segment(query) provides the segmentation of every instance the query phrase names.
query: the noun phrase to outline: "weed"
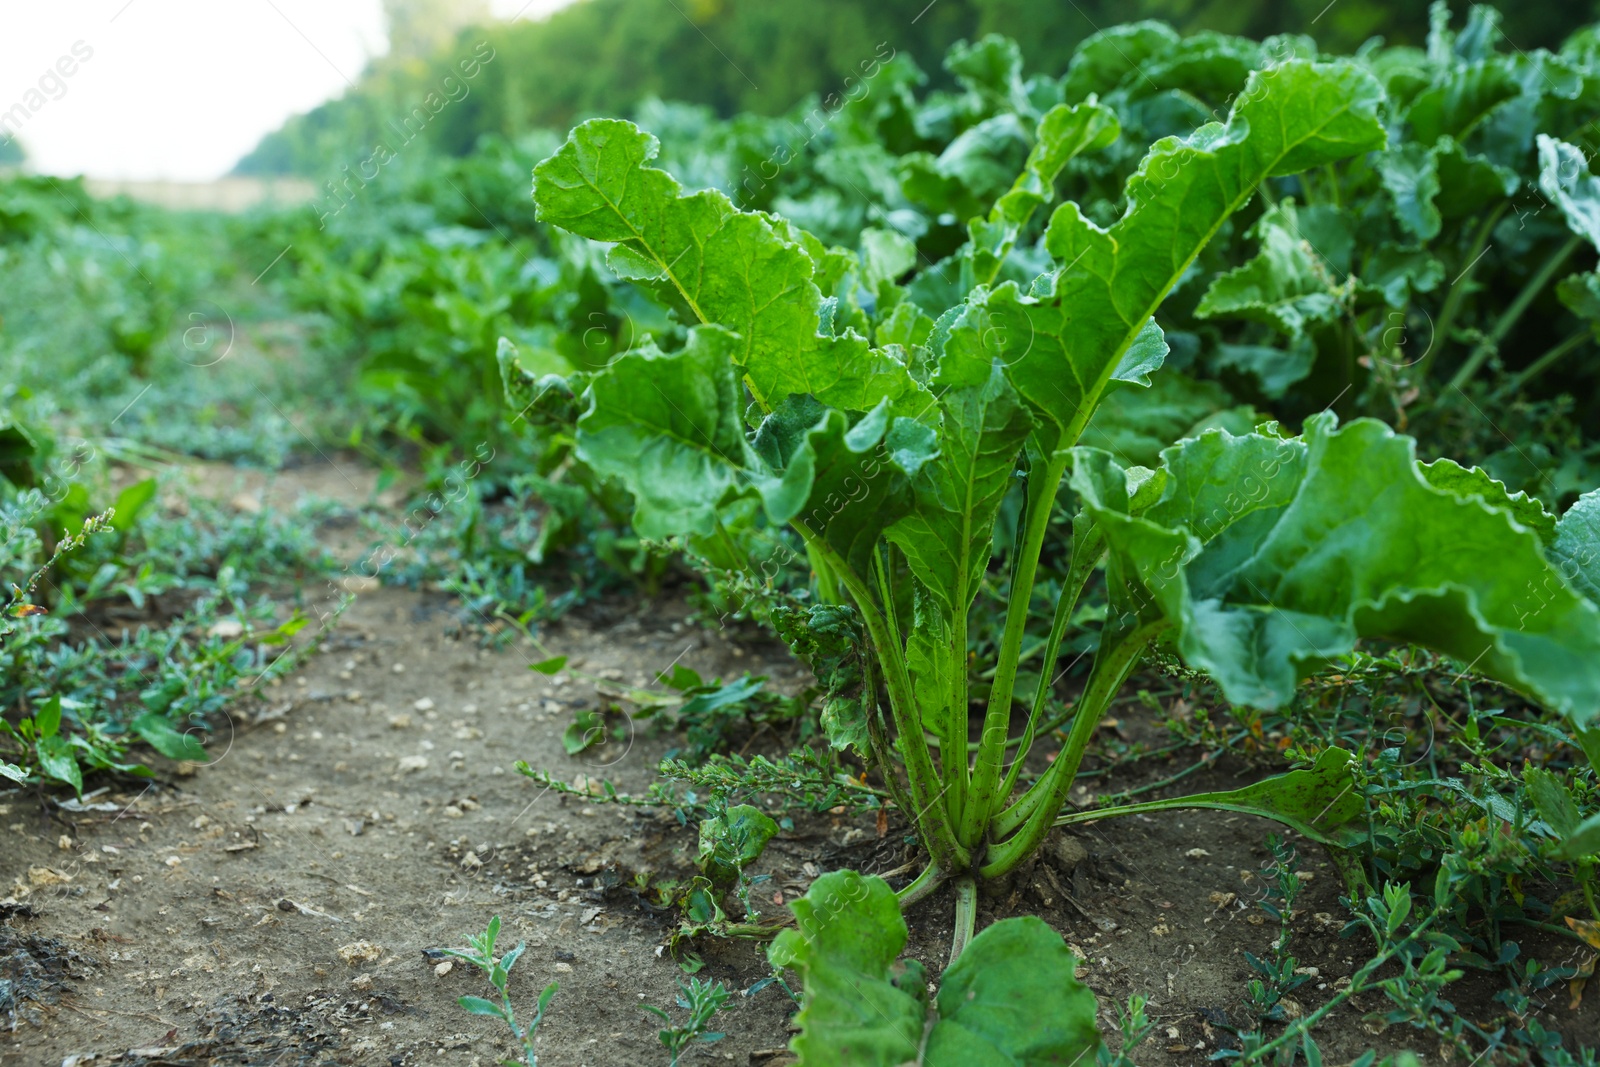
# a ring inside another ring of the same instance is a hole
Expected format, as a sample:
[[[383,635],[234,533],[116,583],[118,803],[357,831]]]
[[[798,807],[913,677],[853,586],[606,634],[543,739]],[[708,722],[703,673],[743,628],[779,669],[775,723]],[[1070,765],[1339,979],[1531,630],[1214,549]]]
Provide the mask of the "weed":
[[[498,959],[495,955],[495,944],[501,928],[500,916],[493,916],[482,934],[469,935],[467,949],[446,949],[441,951],[480,969],[498,997],[498,1001],[472,996],[464,996],[457,999],[460,1006],[471,1014],[498,1018],[504,1022],[521,1048],[525,1067],[537,1067],[537,1029],[544,1017],[550,1002],[558,990],[558,983],[552,982],[541,991],[530,1019],[524,1024],[518,1025],[509,991],[510,971],[527,947],[522,942]]]
[[[709,983],[691,977],[688,982],[679,984],[679,992],[675,998],[676,1005],[688,1013],[688,1018],[681,1024],[673,1025],[671,1015],[667,1010],[644,1004],[642,1009],[655,1015],[668,1025],[657,1033],[660,1041],[670,1055],[669,1067],[678,1067],[683,1054],[695,1043],[710,1044],[721,1040],[725,1034],[708,1030],[711,1020],[725,1005],[732,995],[721,982]]]

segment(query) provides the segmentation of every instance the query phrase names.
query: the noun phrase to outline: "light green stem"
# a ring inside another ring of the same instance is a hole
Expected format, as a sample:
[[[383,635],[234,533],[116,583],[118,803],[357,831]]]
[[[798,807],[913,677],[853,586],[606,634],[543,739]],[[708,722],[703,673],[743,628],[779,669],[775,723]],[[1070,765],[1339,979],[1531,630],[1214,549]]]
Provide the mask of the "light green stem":
[[[1109,650],[1103,647],[1079,706],[1068,740],[1049,769],[1010,810],[1001,813],[994,821],[994,833],[999,834],[1022,819],[1015,833],[1004,841],[991,845],[979,874],[985,878],[1002,877],[1030,855],[1042,843],[1067,798],[1088,745],[1115,696],[1138,663],[1146,647],[1168,624],[1163,620],[1144,625],[1123,635]]]
[[[1450,334],[1464,304],[1472,276],[1495,226],[1509,205],[1508,201],[1501,204],[1484,220],[1464,258],[1465,265],[1456,278],[1446,299],[1435,327],[1430,345],[1417,362],[1417,380],[1425,380],[1434,359],[1441,348],[1449,342]]]
[[[1448,383],[1450,389],[1461,390],[1489,358],[1537,296],[1544,291],[1555,274],[1583,241],[1575,234],[1549,257],[1527,283]]]
[[[818,602],[825,604],[839,604],[843,601],[831,567],[825,558],[816,552],[808,543],[807,548],[808,560],[815,576]]]
[[[802,537],[821,554],[853,598],[865,624],[889,694],[890,709],[896,725],[897,742],[906,765],[908,783],[916,809],[907,813],[936,865],[944,870],[964,870],[970,865],[971,853],[957,841],[953,824],[943,803],[943,791],[931,793],[939,781],[919,720],[901,645],[893,638],[887,621],[874,603],[869,589],[859,576],[827,543],[799,523],[793,524]],[[884,767],[884,773],[892,773],[892,767]]]
[[[1097,527],[1085,523],[1075,535],[1068,575],[1058,597],[1050,635],[1045,648],[1038,688],[1020,746],[998,794],[1002,800],[1009,799],[1028,755],[1048,700],[1053,673],[1070,618],[1090,575],[1104,552],[1104,538]]]
[[[1036,468],[1029,480],[1026,525],[1023,539],[1013,560],[1011,594],[1007,615],[968,799],[961,813],[960,839],[966,848],[975,848],[982,841],[993,813],[1005,800],[999,789],[1009,727],[1016,673],[1041,549],[1052,514],[1056,491],[1070,458],[1064,450],[1052,454],[1040,470]]]
[[[974,935],[976,919],[977,893],[975,881],[970,875],[958,878],[955,885],[956,893],[955,917],[951,951],[946,967],[954,964]]]
[[[930,864],[917,878],[896,893],[898,903],[902,911],[936,891],[948,878],[948,874],[940,869],[937,865]]]

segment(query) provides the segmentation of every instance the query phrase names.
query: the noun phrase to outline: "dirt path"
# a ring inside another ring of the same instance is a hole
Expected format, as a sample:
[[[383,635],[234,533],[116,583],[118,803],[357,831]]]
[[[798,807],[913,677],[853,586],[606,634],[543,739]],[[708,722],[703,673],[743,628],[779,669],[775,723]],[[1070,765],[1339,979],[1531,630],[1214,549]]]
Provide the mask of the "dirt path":
[[[590,773],[642,793],[674,737],[643,729],[587,758],[568,757],[560,741],[574,709],[595,706],[595,685],[565,673],[552,678],[527,670],[531,649],[482,650],[463,634],[449,598],[384,588],[361,594],[294,678],[238,705],[211,743],[212,765],[139,791],[102,792],[83,811],[15,791],[0,797],[0,952],[0,1064],[490,1064],[515,1053],[493,1021],[463,1014],[454,999],[487,991],[478,976],[429,954],[503,917],[503,945],[529,943],[512,979],[517,1003],[527,1009],[546,982],[561,983],[540,1039],[541,1063],[555,1067],[666,1064],[644,1004],[669,1006],[682,971],[661,949],[671,920],[638,885],[691,873],[696,836],[664,811],[583,805],[545,791],[511,767],[520,758],[570,781]],[[1268,823],[1245,816],[1193,811],[1119,821],[1054,844],[1047,857],[983,904],[979,923],[1023,911],[1043,916],[1083,954],[1107,1032],[1128,993],[1148,994],[1158,1031],[1138,1057],[1143,1064],[1201,1065],[1231,1037],[1212,1023],[1239,1010],[1249,975],[1241,952],[1267,956],[1277,932],[1255,906]],[[784,691],[801,684],[796,666],[737,636],[687,625],[681,602],[597,604],[547,629],[544,642],[587,676],[643,685],[676,660],[709,677],[765,672]],[[885,871],[906,859],[904,824],[824,815],[800,818],[762,857],[761,907],[775,915],[822,871],[844,866]],[[1317,973],[1294,996],[1297,1011],[1323,1004],[1365,954],[1340,936],[1339,883],[1319,848],[1302,848],[1307,884],[1294,920],[1294,954]],[[790,1000],[772,984],[750,997],[737,996],[715,1023],[730,1036],[693,1052],[684,1063],[783,1064]],[[743,991],[767,974],[763,952],[748,943],[708,943],[702,975]],[[913,910],[909,950],[937,973],[948,950],[950,901],[942,894]],[[1402,1029],[1376,1039],[1346,1006],[1317,1034],[1329,1063],[1347,1060],[1371,1043],[1410,1040]],[[1574,1019],[1554,990],[1541,1014],[1547,1024],[1574,1035]],[[1238,767],[1188,777],[1185,791],[1237,783]],[[1155,764],[1138,773],[1159,779],[1183,764]]]
[[[639,1003],[669,1004],[679,968],[655,955],[664,932],[622,892],[601,890],[598,875],[683,868],[694,842],[669,815],[571,804],[511,770],[517,757],[572,777],[587,770],[560,747],[560,731],[594,690],[525,670],[526,654],[486,652],[445,633],[455,629],[448,602],[401,590],[360,595],[313,661],[250,719],[238,712],[212,745],[217,761],[197,773],[134,795],[102,795],[90,803],[111,810],[47,815],[14,795],[4,805],[6,848],[1,875],[34,918],[23,922],[28,934],[58,939],[81,957],[69,994],[52,1006],[28,1006],[0,1061],[19,1064],[58,1063],[69,1054],[163,1048],[173,1062],[272,1063],[491,1062],[514,1051],[452,1003],[458,995],[484,993],[481,981],[458,965],[442,976],[424,950],[458,944],[496,913],[504,917],[506,946],[526,938],[530,950],[514,974],[525,1004],[550,980],[562,983],[541,1043],[556,1064],[649,1063],[659,1049]],[[634,683],[675,658],[711,675],[735,661],[725,644],[623,621],[603,640],[574,622],[549,641],[596,671]],[[749,1063],[749,1053],[781,1041],[785,997],[771,988],[736,1009],[741,1023],[715,1053]],[[623,788],[643,791],[670,739],[642,736],[606,759],[605,774]],[[764,974],[755,952],[734,972],[713,962],[706,972],[747,986]]]

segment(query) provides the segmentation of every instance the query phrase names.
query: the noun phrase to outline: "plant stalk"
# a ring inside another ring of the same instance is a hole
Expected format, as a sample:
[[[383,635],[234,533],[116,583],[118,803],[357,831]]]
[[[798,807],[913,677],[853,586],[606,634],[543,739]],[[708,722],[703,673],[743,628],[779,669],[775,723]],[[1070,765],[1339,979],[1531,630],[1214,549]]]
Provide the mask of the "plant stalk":
[[[1542,374],[1566,355],[1579,347],[1591,337],[1591,331],[1586,327],[1552,347],[1528,366],[1510,378],[1506,382],[1496,394],[1496,399],[1513,395],[1530,381]]]
[[[970,851],[957,840],[949,813],[943,803],[944,789],[935,794],[930,791],[940,781],[921,729],[901,647],[893,638],[887,620],[874,604],[868,587],[843,558],[807,527],[793,523],[807,543],[816,547],[855,601],[874,648],[889,696],[890,709],[896,725],[897,742],[906,765],[908,782],[916,808],[907,813],[937,867],[946,870],[965,870],[970,864]]]
[[[1551,279],[1583,241],[1575,234],[1550,256],[1533,275],[1448,383],[1447,388],[1460,391],[1497,349],[1499,344],[1516,324],[1532,302],[1548,285]]]
[[[1495,226],[1511,203],[1507,200],[1497,207],[1482,223],[1466,256],[1467,263],[1454,281],[1440,313],[1429,348],[1418,361],[1417,374],[1419,381],[1425,380],[1434,358],[1440,347],[1445,344],[1464,304],[1468,285]]]
[[[946,966],[953,965],[974,935],[976,919],[977,897],[976,881],[968,875],[958,878],[955,885],[956,895],[955,919],[950,956]]]
[[[1036,468],[1029,480],[1025,534],[1013,560],[1010,601],[972,779],[967,804],[962,810],[959,833],[962,844],[970,849],[981,843],[993,813],[1005,800],[999,790],[1009,728],[1016,673],[1040,552],[1052,516],[1055,494],[1070,458],[1063,450],[1049,456],[1042,471]]]
[[[1108,650],[1103,648],[1079,705],[1068,740],[1050,768],[1016,804],[993,820],[996,835],[1017,824],[1016,833],[1001,842],[991,845],[979,873],[984,879],[1003,876],[1032,854],[1048,834],[1069,793],[1089,743],[1120,688],[1137,665],[1146,647],[1168,624],[1163,620],[1142,625],[1127,633]]]
[[[1075,531],[1068,575],[1058,598],[1049,638],[1045,646],[1039,685],[1020,746],[998,794],[1002,801],[1009,799],[1031,748],[1048,701],[1052,677],[1068,623],[1090,575],[1104,552],[1104,538],[1098,527],[1085,520]]]
[[[948,878],[948,874],[934,864],[930,864],[910,883],[896,893],[898,903],[902,911],[935,892]]]

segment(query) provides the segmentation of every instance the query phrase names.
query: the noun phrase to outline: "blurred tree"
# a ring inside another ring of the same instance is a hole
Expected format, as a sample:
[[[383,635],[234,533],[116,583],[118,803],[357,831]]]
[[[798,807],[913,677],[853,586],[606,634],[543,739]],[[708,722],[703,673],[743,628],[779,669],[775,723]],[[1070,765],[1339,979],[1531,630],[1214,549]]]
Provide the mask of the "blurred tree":
[[[502,23],[483,30],[496,55],[470,84],[471,94],[450,106],[427,130],[426,143],[449,154],[467,153],[485,132],[514,136],[535,127],[565,127],[595,114],[626,114],[647,95],[706,105],[724,115],[743,110],[777,114],[809,94],[843,91],[844,81],[881,48],[910,54],[936,85],[950,84],[940,62],[952,42],[996,31],[1019,41],[1031,71],[1062,73],[1080,41],[1103,28],[1141,18],[1162,18],[1185,32],[1210,29],[1260,38],[1281,33],[1311,35],[1326,52],[1349,52],[1375,34],[1395,44],[1423,44],[1429,27],[1429,5],[1386,0],[970,0],[811,0],[804,4],[763,0],[581,0],[543,20]],[[430,55],[430,60],[377,61],[354,91],[284,125],[239,164],[238,173],[319,173],[384,139],[387,120],[406,113],[460,61],[461,46],[425,52],[428,39],[453,45],[458,28],[482,16],[484,0],[386,0],[397,54]],[[1514,5],[1501,0],[1504,36],[1519,50],[1556,46],[1571,31],[1600,17],[1600,0]],[[1469,4],[1452,4],[1458,23]]]
[[[491,15],[487,0],[382,0],[390,44],[390,56],[397,59],[428,58],[447,48],[465,26],[489,23]]]

